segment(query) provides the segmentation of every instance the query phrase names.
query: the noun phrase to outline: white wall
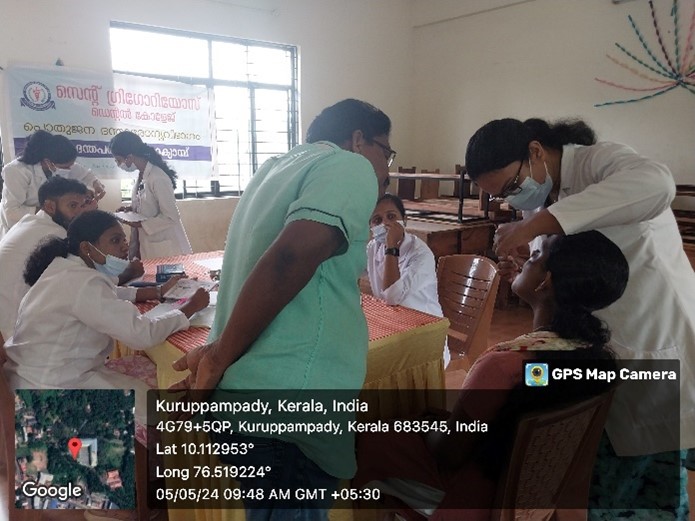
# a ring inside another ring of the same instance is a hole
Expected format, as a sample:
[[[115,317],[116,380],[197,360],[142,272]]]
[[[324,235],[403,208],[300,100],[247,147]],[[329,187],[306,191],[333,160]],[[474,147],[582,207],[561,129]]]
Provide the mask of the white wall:
[[[646,0],[633,1],[617,5],[608,0],[526,0],[510,6],[473,15],[467,13],[478,0],[455,3],[451,0],[415,0],[414,19],[414,89],[413,93],[414,151],[418,164],[448,168],[463,162],[466,144],[473,132],[490,120],[502,117],[524,118],[537,116],[551,119],[570,116],[582,117],[593,126],[601,139],[627,143],[642,153],[669,165],[678,183],[695,184],[695,95],[680,88],[654,99],[636,103],[597,108],[592,105],[608,100],[634,96],[630,93],[599,84],[594,80],[596,76],[639,87],[652,86],[648,81],[633,77],[608,60],[605,53],[621,56],[613,42],[619,42],[639,56],[643,55],[640,44],[631,29],[627,17],[630,13],[659,56]],[[671,0],[655,0],[659,22],[665,34],[667,48],[672,48]],[[681,34],[686,33],[695,0],[679,0],[681,7]],[[497,0],[490,7],[515,1]]]

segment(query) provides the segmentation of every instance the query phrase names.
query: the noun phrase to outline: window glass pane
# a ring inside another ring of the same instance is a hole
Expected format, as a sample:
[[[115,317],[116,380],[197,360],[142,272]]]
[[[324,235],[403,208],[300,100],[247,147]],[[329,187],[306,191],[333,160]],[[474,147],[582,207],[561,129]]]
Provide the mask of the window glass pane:
[[[252,174],[252,153],[251,122],[250,118],[251,110],[249,92],[248,88],[225,87],[219,86],[214,88],[215,100],[215,122],[217,130],[217,172],[221,190],[243,190],[249,181]]]
[[[229,42],[212,42],[212,75],[214,79],[245,82],[249,81],[247,63],[247,52],[248,46]]]
[[[289,124],[288,119],[290,111],[288,95],[287,91],[256,89],[255,94],[256,118],[255,124],[257,143],[257,153],[262,154],[277,155],[287,152],[289,148]],[[261,164],[259,157],[259,165]]]
[[[284,48],[270,47],[266,44],[234,39],[161,30],[156,30],[116,23],[117,27],[110,28],[113,68],[120,71],[167,77],[174,79],[189,76],[201,78],[207,82],[213,115],[210,123],[212,131],[212,179],[178,179],[176,196],[205,196],[211,193],[211,181],[217,181],[221,192],[242,192],[256,169],[267,159],[285,152],[296,143],[297,113],[292,110],[296,96],[296,72],[294,59],[296,48],[288,46]],[[123,184],[121,192],[124,200],[130,199],[130,182]],[[279,88],[257,89],[257,84],[275,85]],[[211,71],[208,65],[208,45],[211,50]]]
[[[193,77],[208,77],[208,48],[206,40],[182,36],[177,36],[161,33],[119,28],[110,28],[112,63],[113,69],[137,73]]]
[[[292,82],[292,68],[291,55],[289,51],[281,49],[258,47],[248,47],[249,73],[249,80],[255,82],[290,86]]]

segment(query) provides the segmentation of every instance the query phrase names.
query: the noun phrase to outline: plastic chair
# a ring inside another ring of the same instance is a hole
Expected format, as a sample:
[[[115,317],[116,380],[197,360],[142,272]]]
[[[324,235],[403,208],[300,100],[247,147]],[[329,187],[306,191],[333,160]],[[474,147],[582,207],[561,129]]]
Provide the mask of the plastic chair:
[[[497,495],[489,517],[490,521],[571,521],[586,520],[590,484],[597,451],[614,391],[613,388],[599,395],[580,401],[522,415],[517,424],[510,461],[497,483]],[[409,501],[397,494],[387,492],[388,507],[391,512],[396,512],[403,520],[416,521],[429,518],[436,510],[441,498],[428,503],[428,499],[418,499],[419,509],[408,506]],[[425,494],[433,495],[428,486],[414,483],[409,497],[425,498]],[[470,515],[470,510],[462,509],[449,511],[449,517],[464,520]]]
[[[597,451],[614,392],[613,388],[602,394],[580,402],[524,415],[518,423],[510,462],[498,485],[496,508],[492,514],[491,521],[509,521],[521,519],[531,521],[586,519],[590,484]]]
[[[437,266],[437,273],[439,301],[444,315],[450,322],[448,337],[449,348],[454,352],[469,357],[471,364],[488,346],[487,341],[500,278],[495,263],[485,257],[473,255],[460,254],[440,257]]]

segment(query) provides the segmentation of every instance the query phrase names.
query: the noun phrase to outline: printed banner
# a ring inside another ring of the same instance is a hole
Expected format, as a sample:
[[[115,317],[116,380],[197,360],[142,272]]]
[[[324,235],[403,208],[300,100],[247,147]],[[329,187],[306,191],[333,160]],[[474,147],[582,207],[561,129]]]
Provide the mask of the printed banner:
[[[40,129],[67,136],[76,146],[78,151],[78,162],[89,168],[100,178],[114,178],[126,175],[117,168],[109,149],[110,140],[120,131],[127,130],[137,133],[143,141],[157,150],[182,178],[209,178],[212,172],[212,160],[209,101],[206,87],[123,74],[102,73],[58,66],[42,67],[20,66],[14,65],[5,70],[7,101],[9,116],[10,147],[14,158],[23,149],[28,135]]]

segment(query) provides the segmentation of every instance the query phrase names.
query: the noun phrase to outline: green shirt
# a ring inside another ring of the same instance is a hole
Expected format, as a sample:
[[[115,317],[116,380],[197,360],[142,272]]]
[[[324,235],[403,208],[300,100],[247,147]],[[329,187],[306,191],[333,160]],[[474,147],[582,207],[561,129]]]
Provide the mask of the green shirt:
[[[229,391],[273,389],[307,390],[316,389],[361,389],[365,377],[368,336],[366,323],[361,307],[357,281],[366,266],[366,244],[369,233],[368,222],[378,195],[377,179],[371,163],[359,154],[346,151],[331,143],[322,142],[297,146],[285,155],[267,161],[254,175],[236,209],[229,229],[222,268],[215,320],[208,340],[216,340],[224,329],[244,283],[257,262],[288,223],[297,220],[309,220],[336,227],[345,238],[343,251],[322,263],[310,281],[278,315],[251,346],[248,351],[226,370],[217,388]],[[355,466],[351,436],[285,435],[275,437],[296,443],[306,455],[330,474],[339,477],[351,477]],[[280,412],[273,412],[273,421],[281,421]],[[244,392],[245,399],[250,399],[250,393]]]

